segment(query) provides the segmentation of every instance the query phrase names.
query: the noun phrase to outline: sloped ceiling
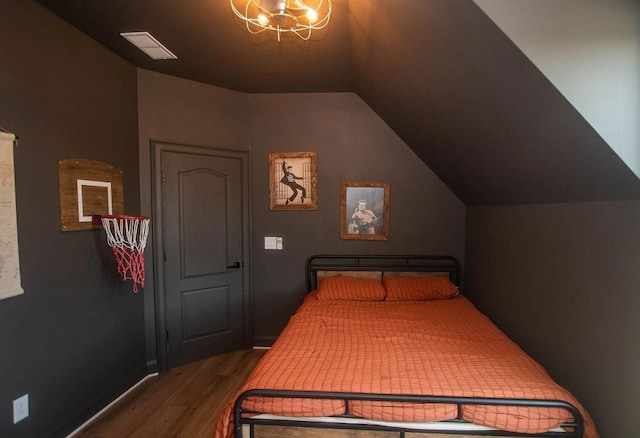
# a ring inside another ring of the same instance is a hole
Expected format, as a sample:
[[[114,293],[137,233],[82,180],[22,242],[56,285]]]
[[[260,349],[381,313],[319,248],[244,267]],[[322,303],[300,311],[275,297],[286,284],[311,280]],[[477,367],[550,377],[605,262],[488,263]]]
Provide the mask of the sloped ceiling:
[[[226,0],[152,0],[87,2],[83,0],[38,0],[44,6],[129,61],[142,68],[249,93],[320,92],[356,92],[467,205],[491,205],[640,199],[640,181],[571,105],[472,0],[335,0],[332,24],[316,41],[280,44],[247,34],[234,18]],[[152,61],[120,37],[120,31],[149,31],[180,57],[175,61]]]
[[[540,70],[581,114],[639,178],[640,176],[640,80],[640,3],[636,0],[612,0],[605,2],[600,0],[473,0]]]

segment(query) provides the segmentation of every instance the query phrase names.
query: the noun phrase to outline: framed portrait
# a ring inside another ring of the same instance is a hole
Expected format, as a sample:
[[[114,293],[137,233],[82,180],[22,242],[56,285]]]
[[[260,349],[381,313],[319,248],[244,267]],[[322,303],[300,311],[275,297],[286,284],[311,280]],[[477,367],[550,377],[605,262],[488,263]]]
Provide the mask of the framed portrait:
[[[269,153],[270,208],[272,210],[317,210],[317,152],[284,152],[282,153]]]
[[[341,185],[341,206],[340,239],[366,240],[388,240],[389,232],[389,183],[379,182],[365,182],[343,181]]]

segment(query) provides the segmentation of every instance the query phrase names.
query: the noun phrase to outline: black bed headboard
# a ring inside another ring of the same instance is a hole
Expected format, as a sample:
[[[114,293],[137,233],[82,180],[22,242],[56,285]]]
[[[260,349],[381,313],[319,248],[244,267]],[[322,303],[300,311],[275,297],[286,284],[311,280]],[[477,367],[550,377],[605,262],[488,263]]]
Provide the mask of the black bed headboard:
[[[317,289],[317,273],[321,271],[371,271],[392,272],[421,272],[448,273],[450,279],[456,286],[460,286],[460,270],[458,260],[451,256],[415,255],[314,255],[307,262],[307,292]]]

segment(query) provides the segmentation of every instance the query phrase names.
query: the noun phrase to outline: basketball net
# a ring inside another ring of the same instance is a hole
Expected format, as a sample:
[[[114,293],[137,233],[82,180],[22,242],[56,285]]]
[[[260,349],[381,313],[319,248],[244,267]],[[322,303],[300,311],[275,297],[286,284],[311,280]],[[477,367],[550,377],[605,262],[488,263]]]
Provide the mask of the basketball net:
[[[112,248],[117,264],[117,270],[123,280],[133,280],[133,293],[138,293],[138,285],[144,288],[144,251],[146,244],[149,228],[150,218],[138,216],[110,215],[101,217],[102,224],[105,230],[108,245]]]

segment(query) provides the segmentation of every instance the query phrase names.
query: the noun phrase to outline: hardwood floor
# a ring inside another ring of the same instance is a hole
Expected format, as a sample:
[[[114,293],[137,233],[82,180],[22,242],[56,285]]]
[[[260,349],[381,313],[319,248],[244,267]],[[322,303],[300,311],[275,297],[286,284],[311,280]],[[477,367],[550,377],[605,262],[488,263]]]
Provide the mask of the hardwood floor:
[[[227,403],[244,382],[266,350],[241,350],[179,367],[147,380],[83,430],[76,434],[73,438],[176,437],[198,438],[203,437],[212,438],[217,414]]]

